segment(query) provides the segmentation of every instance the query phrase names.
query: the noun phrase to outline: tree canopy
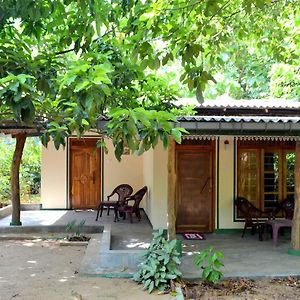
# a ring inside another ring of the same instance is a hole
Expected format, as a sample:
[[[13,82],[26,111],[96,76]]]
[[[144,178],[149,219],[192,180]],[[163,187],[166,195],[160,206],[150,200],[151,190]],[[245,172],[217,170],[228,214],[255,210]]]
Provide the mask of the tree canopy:
[[[293,97],[298,95],[297,67],[299,58],[299,28],[300,24],[299,1],[255,0],[231,1],[197,0],[189,1],[175,0],[171,1],[157,0],[117,0],[113,1],[75,0],[1,0],[0,5],[0,82],[1,120],[13,120],[25,124],[38,122],[45,146],[51,136],[57,148],[64,143],[65,137],[76,131],[78,135],[96,127],[97,117],[106,115],[112,118],[105,133],[113,139],[119,160],[125,145],[132,150],[142,152],[156,145],[159,138],[167,145],[167,138],[170,134],[180,142],[181,130],[171,125],[179,111],[174,109],[176,98],[187,92],[186,87],[201,101],[206,96],[228,93],[237,98],[256,98],[269,95],[281,96],[287,93]],[[173,66],[177,66],[174,74]]]

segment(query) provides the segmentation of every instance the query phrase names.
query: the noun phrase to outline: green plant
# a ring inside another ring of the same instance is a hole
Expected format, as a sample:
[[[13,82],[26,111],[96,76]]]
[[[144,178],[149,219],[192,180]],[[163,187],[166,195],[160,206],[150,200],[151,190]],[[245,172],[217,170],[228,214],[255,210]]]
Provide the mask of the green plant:
[[[81,236],[82,230],[86,220],[84,218],[83,221],[82,219],[78,225],[77,225],[75,233],[76,236]]]
[[[21,190],[22,202],[25,202],[28,197],[25,197],[26,194],[33,195],[40,195],[41,169],[41,145],[38,138],[31,137],[27,139],[25,146],[20,169],[20,186]],[[15,140],[11,138],[7,137],[1,137],[0,142],[0,159],[1,163],[0,176],[0,202],[6,203],[10,203],[10,199],[11,193],[10,188],[11,168],[12,158],[15,146]]]
[[[214,249],[212,246],[208,248],[203,250],[198,254],[196,254],[194,261],[196,266],[202,269],[202,279],[206,282],[212,283],[214,284],[220,280],[223,276],[223,272],[219,269],[223,266],[222,260],[224,259],[224,255],[220,252],[218,251],[214,251]]]
[[[86,220],[84,218],[77,226],[76,221],[77,220],[73,220],[67,223],[65,230],[65,232],[69,233],[70,232],[75,228],[75,233],[74,235],[78,237],[80,237],[82,232],[82,229],[84,225]],[[69,236],[66,237],[69,238]]]
[[[153,239],[149,247],[145,253],[142,257],[142,263],[138,267],[138,271],[134,275],[133,279],[138,282],[143,284],[144,289],[147,289],[150,294],[154,289],[158,289],[160,291],[165,291],[169,287],[170,281],[175,279],[181,276],[183,274],[179,271],[178,266],[180,263],[179,254],[176,249],[176,240],[167,241],[164,235],[164,231],[161,229],[153,234]]]

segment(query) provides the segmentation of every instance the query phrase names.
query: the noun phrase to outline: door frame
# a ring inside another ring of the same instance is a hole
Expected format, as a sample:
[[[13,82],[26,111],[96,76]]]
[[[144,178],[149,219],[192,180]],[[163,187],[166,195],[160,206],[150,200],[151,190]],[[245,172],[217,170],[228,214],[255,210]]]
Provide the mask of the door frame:
[[[67,139],[67,157],[68,155],[67,162],[67,205],[68,209],[74,209],[72,206],[72,199],[71,195],[72,185],[71,158],[71,145],[73,141],[80,141],[90,143],[95,143],[100,139],[97,137],[89,136],[85,136],[81,138],[78,138],[74,136],[72,136]],[[100,183],[99,194],[99,203],[102,199],[103,183],[103,175],[102,173],[103,165],[102,161],[103,157],[102,152],[100,148],[96,150],[99,151],[99,155],[100,159],[98,169],[99,167],[99,172],[100,180],[99,178]]]
[[[216,141],[212,139],[208,145],[206,140],[202,145],[200,140],[197,144],[188,145],[176,144],[175,149],[175,166],[176,178],[176,182],[175,186],[178,186],[179,177],[177,176],[178,172],[178,152],[191,151],[197,152],[197,150],[201,150],[202,153],[204,149],[205,150],[210,153],[210,172],[212,188],[211,193],[211,204],[210,225],[209,232],[214,232],[216,226],[216,222],[215,218],[216,214],[216,176],[215,178],[216,170],[215,171],[216,164],[215,157],[216,159]],[[178,192],[178,188],[176,188],[175,193],[175,207],[177,211],[179,197]],[[177,220],[175,223],[176,232],[177,230]]]

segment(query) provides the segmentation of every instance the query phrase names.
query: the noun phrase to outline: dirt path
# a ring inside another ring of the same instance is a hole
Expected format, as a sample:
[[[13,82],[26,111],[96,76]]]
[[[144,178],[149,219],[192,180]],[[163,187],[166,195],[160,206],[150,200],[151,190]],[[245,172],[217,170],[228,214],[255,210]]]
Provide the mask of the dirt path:
[[[82,277],[77,274],[86,247],[74,246],[61,247],[56,241],[29,240],[17,241],[0,241],[0,299],[3,300],[15,299],[46,300],[72,299],[77,300],[91,300],[95,299],[104,300],[126,299],[135,300],[141,299],[145,300],[152,299],[175,299],[168,295],[149,295],[140,289],[142,288],[130,280],[126,279],[115,279],[93,278]]]

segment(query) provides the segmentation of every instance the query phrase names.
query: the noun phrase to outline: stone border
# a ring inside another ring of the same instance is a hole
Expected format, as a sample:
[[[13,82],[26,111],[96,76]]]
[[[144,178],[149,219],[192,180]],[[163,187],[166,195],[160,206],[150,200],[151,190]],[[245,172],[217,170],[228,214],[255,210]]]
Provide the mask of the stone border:
[[[21,211],[39,210],[41,210],[42,206],[42,204],[38,203],[29,203],[25,204],[21,204]]]
[[[9,206],[6,206],[2,208],[0,208],[0,219],[8,216],[11,215],[12,211],[12,205],[7,205]]]
[[[44,226],[38,225],[32,226],[28,226],[24,225],[26,226],[14,226],[0,227],[0,234],[29,234],[44,233],[42,234],[49,233],[47,234],[59,233],[66,234],[65,230],[67,226],[63,225],[48,225]],[[91,225],[84,225],[82,229],[82,233],[91,234],[103,233],[104,227],[100,225],[99,226]],[[68,232],[68,234],[75,232],[75,230]]]
[[[137,271],[137,267],[141,259],[141,256],[144,252],[144,250],[110,250],[111,242],[111,224],[105,224],[104,229],[102,235],[98,235],[92,238],[86,250],[85,255],[82,261],[79,273],[82,275],[91,276],[111,278],[131,278],[136,271]]]
[[[89,241],[69,241],[64,239],[59,241],[60,246],[87,246],[89,243]]]

